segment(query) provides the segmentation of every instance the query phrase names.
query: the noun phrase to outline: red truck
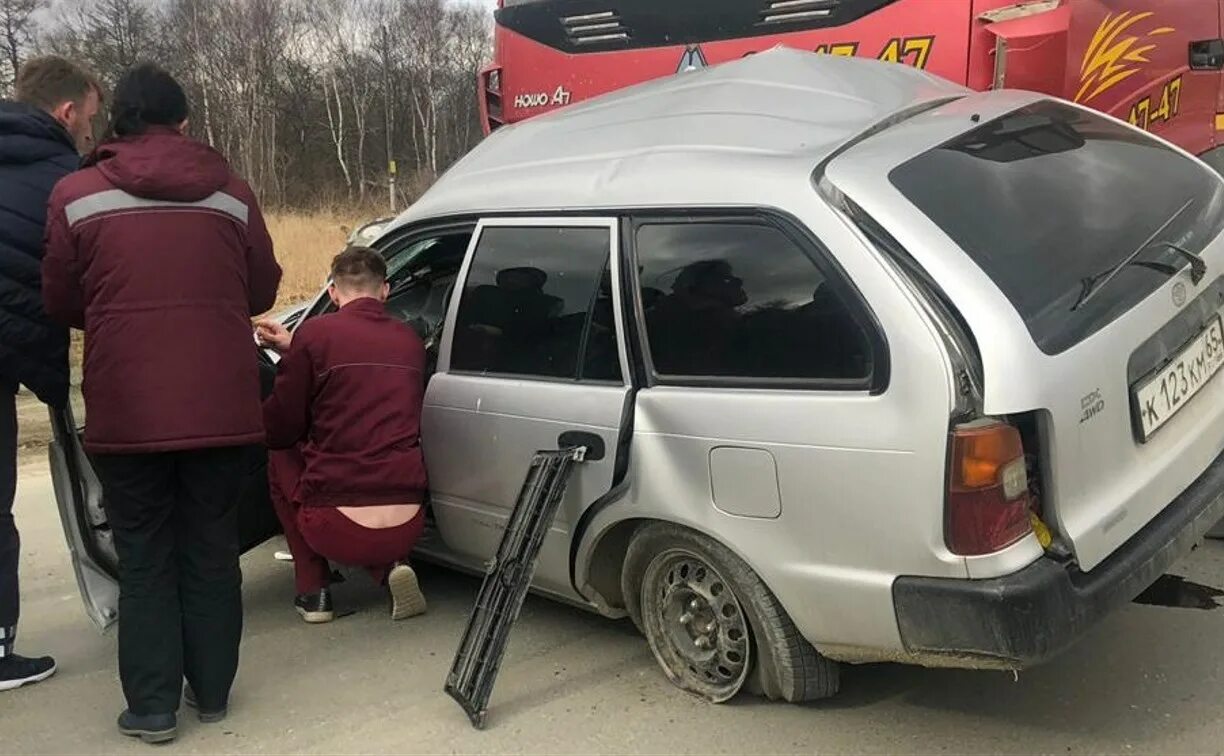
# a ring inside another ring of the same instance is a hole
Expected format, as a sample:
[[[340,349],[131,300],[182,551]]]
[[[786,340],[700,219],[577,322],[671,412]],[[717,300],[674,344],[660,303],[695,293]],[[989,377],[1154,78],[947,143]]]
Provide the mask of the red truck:
[[[1155,132],[1224,170],[1224,0],[903,0],[498,0],[493,63],[479,74],[481,118],[486,131],[629,85],[741,57],[779,45],[838,55],[869,57],[915,66],[978,90],[1007,87],[1048,93],[1089,106]]]

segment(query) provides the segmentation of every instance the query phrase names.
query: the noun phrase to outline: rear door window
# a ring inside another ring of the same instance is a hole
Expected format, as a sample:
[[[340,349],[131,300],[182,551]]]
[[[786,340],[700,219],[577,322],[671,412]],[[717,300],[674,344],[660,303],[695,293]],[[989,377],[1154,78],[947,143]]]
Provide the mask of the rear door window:
[[[872,344],[858,317],[843,297],[844,288],[825,274],[801,248],[775,226],[750,220],[711,221],[705,222],[644,222],[635,233],[641,300],[654,371],[663,378],[731,380],[741,382],[799,381],[834,388],[863,389],[870,384],[874,366]]]
[[[611,236],[607,227],[562,227],[488,226],[480,236],[463,289],[457,316],[450,366],[455,371],[570,380],[621,381],[609,275]]]
[[[1042,101],[987,123],[896,168],[889,176],[894,186],[962,248],[1008,298],[1024,320],[1036,344],[1047,354],[1059,354],[1100,330],[1169,280],[1170,273],[1188,264],[1173,246],[1197,255],[1224,230],[1224,182],[1201,165],[1147,135],[1075,107]]]

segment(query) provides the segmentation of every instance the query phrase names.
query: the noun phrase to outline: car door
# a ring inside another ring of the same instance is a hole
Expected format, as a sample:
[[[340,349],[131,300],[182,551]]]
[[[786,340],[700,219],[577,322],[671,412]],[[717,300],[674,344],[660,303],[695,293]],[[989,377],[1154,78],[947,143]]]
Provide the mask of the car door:
[[[534,453],[581,443],[589,448],[586,461],[577,468],[541,551],[534,582],[536,589],[568,599],[579,599],[569,575],[570,537],[583,512],[611,491],[618,472],[618,448],[631,394],[621,304],[618,227],[615,218],[518,218],[482,220],[476,229],[449,313],[437,370],[427,389],[421,433],[431,482],[431,500],[440,536],[454,556],[477,570],[494,554]]]
[[[57,505],[87,615],[100,629],[104,630],[118,620],[118,562],[113,537],[104,509],[102,488],[82,443],[85,424],[77,422],[72,405],[60,410],[51,410],[53,437],[49,450],[50,466]],[[269,498],[266,470],[266,451],[260,447],[248,447],[245,451],[244,478],[238,505],[240,540],[244,552],[253,548],[280,532],[280,526]],[[267,391],[275,373],[275,362],[262,350],[259,357],[262,387]]]
[[[71,407],[52,413],[54,437],[50,450],[52,476],[57,502],[87,615],[103,630],[118,618],[117,558],[102,502],[101,487],[80,441],[85,425],[77,421]],[[387,258],[392,289],[387,310],[415,327],[425,342],[431,360],[436,359],[438,338],[452,288],[475,224],[466,221],[393,232],[374,245]],[[265,450],[255,446],[247,450],[247,464],[238,506],[241,547],[245,553],[282,531],[268,494]],[[292,329],[305,320],[334,310],[327,296],[321,293],[311,305],[291,308],[276,315]],[[272,390],[278,356],[269,350],[258,350],[262,393],[266,396]]]
[[[79,589],[89,618],[101,629],[106,629],[118,619],[117,558],[112,537],[102,506],[101,488],[80,442],[82,428],[78,428],[71,405],[61,410],[50,410],[53,436],[49,451],[51,475],[58,508]]]

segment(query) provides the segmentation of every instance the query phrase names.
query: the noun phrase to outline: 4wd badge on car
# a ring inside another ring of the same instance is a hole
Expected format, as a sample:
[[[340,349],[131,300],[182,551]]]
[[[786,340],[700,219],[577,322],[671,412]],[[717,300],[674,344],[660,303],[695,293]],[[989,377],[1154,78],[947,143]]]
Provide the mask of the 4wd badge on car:
[[[1080,424],[1084,424],[1105,410],[1105,404],[1099,388],[1085,396],[1081,400],[1081,406],[1082,412]]]

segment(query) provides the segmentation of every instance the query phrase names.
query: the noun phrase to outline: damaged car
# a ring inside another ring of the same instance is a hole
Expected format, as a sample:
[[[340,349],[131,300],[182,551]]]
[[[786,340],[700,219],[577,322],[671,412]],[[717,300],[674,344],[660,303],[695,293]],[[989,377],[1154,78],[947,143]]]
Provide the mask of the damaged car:
[[[390,309],[424,336],[432,359],[421,432],[431,479],[430,528],[417,556],[478,573],[494,553],[533,454],[579,437],[586,448],[542,547],[532,586],[537,593],[637,624],[665,676],[682,689],[717,702],[747,691],[791,702],[835,695],[842,663],[903,662],[932,666],[1020,670],[1052,659],[1113,610],[1131,601],[1193,547],[1224,514],[1224,182],[1197,158],[1124,122],[1049,96],[1015,91],[976,93],[909,67],[780,49],[625,90],[497,131],[456,165],[373,242],[390,263]],[[57,417],[52,463],[60,506],[91,616],[103,626],[116,620],[115,564],[97,484],[68,411]],[[252,452],[241,523],[248,548],[276,533],[260,453]],[[301,314],[304,321],[332,310],[322,295]]]

